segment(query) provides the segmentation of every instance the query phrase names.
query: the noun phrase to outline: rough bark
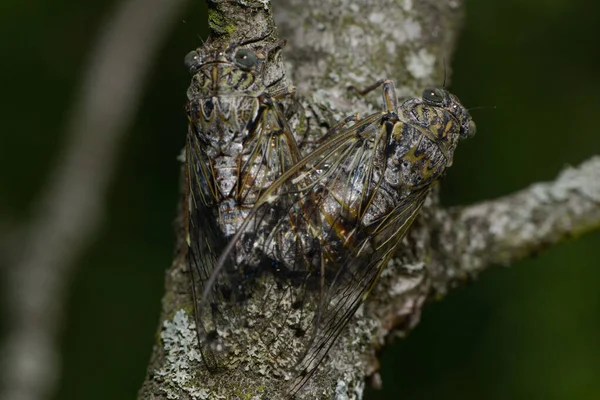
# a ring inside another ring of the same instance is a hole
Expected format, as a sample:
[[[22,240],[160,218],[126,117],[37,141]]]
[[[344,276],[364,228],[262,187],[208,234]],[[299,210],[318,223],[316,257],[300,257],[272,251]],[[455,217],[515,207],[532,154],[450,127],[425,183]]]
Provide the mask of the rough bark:
[[[444,209],[439,206],[436,192],[431,196],[405,239],[405,246],[384,272],[376,289],[342,335],[321,368],[305,387],[304,398],[325,398],[348,399],[361,398],[365,378],[378,369],[374,350],[381,348],[388,334],[407,332],[418,322],[421,309],[426,300],[443,296],[452,288],[471,280],[484,270],[496,265],[507,265],[566,239],[600,227],[600,157],[595,157],[576,168],[567,169],[553,182],[536,184],[510,196],[465,207]],[[309,0],[283,0],[272,4],[282,37],[288,40],[285,56],[290,65],[291,81],[297,86],[312,126],[326,126],[353,112],[381,108],[378,95],[360,99],[347,90],[348,85],[365,86],[383,77],[393,79],[401,96],[415,95],[428,86],[440,86],[449,74],[447,68],[462,18],[461,1],[430,0],[426,1],[346,0],[319,1]],[[151,360],[147,379],[138,395],[140,399],[158,399],[269,398],[269,390],[285,383],[260,371],[238,371],[230,388],[216,388],[201,364],[196,345],[188,272],[185,259],[186,248],[181,214],[178,226],[178,251],[167,277],[159,337]],[[209,2],[212,34],[222,40],[259,36],[266,32],[277,37],[269,1],[245,1]]]

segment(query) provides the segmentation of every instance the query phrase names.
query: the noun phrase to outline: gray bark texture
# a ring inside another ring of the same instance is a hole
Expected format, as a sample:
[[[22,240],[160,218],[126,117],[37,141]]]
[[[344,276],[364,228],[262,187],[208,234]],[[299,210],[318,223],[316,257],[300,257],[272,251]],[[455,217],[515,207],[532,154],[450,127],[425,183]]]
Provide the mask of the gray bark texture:
[[[298,398],[323,399],[362,399],[365,378],[376,373],[378,366],[375,351],[380,350],[389,335],[405,334],[417,324],[423,306],[427,300],[441,298],[451,289],[476,278],[479,273],[493,266],[510,264],[569,238],[600,228],[600,157],[596,156],[575,168],[567,168],[552,182],[538,183],[512,195],[468,206],[445,209],[439,206],[436,191],[430,196],[404,241],[405,245],[383,273],[375,290],[344,331],[313,378],[308,381]],[[365,113],[382,107],[378,96],[358,97],[347,89],[349,85],[364,87],[381,78],[394,79],[399,97],[418,95],[425,87],[440,86],[450,74],[448,68],[463,14],[461,0],[392,1],[388,0],[279,0],[272,5],[268,0],[208,1],[212,37],[227,40],[271,35],[279,38],[275,23],[287,44],[284,54],[288,67],[290,81],[296,86],[308,120],[312,135],[320,135],[322,130],[354,112]],[[177,227],[178,244],[175,259],[167,275],[160,329],[146,378],[138,399],[277,399],[272,393],[285,384],[284,377],[270,375],[268,371],[237,370],[227,379],[213,377],[203,368],[197,348],[188,270],[182,205]]]

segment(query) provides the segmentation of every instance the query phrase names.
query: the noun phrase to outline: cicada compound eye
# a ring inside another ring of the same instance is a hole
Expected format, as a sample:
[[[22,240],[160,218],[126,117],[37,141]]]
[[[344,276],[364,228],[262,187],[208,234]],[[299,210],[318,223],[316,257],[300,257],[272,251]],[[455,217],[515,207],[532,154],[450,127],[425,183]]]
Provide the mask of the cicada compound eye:
[[[257,65],[258,60],[258,56],[251,50],[247,49],[241,49],[236,52],[234,59],[235,64],[241,68],[246,70],[252,68]]]
[[[427,89],[423,91],[422,97],[425,102],[430,105],[435,106],[443,106],[445,101],[445,97],[444,92],[440,89],[435,88],[433,89]]]
[[[469,121],[468,127],[466,133],[465,131],[463,137],[469,138],[473,137],[476,133],[476,126],[475,122],[471,119]]]
[[[200,59],[198,52],[194,50],[194,51],[189,52],[184,58],[184,64],[192,73],[195,70],[199,62],[199,57]]]

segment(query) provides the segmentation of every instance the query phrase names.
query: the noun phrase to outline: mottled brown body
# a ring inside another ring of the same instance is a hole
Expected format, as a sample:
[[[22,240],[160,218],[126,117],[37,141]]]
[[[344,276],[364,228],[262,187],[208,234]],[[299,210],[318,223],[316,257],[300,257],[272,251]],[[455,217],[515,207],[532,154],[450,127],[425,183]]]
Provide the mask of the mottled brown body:
[[[202,200],[210,207],[217,207],[219,226],[226,236],[233,235],[257,199],[261,190],[265,189],[284,171],[299,160],[299,155],[292,133],[282,113],[283,102],[293,94],[293,88],[286,86],[282,70],[267,77],[264,65],[270,55],[281,62],[278,56],[282,43],[268,45],[232,46],[221,51],[214,50],[204,53],[202,48],[189,54],[187,60],[193,75],[188,92],[187,114],[190,122],[186,154],[191,162],[187,164],[196,168],[191,175],[192,179],[197,178],[201,190]]]
[[[192,74],[192,80],[187,94],[188,100],[186,108],[189,124],[186,146],[186,173],[187,177],[189,261],[200,347],[204,361],[211,370],[216,370],[224,364],[220,344],[210,339],[221,323],[216,320],[220,305],[242,303],[243,272],[234,263],[218,280],[218,290],[212,290],[206,298],[210,301],[199,304],[208,280],[213,275],[217,258],[231,236],[237,231],[260,196],[278,177],[300,159],[293,135],[283,115],[283,110],[294,89],[286,85],[283,64],[279,55],[283,43],[265,43],[259,40],[249,43],[231,44],[226,48],[215,48],[211,42],[187,55],[186,62]],[[235,256],[241,260],[249,260],[252,253],[239,245]]]
[[[418,213],[428,193],[452,163],[453,153],[459,140],[474,135],[475,127],[469,114],[456,97],[441,89],[426,90],[421,98],[409,99],[398,106],[392,81],[384,81],[385,111],[368,116],[363,119],[351,118],[329,132],[316,149],[288,170],[262,193],[256,204],[217,262],[216,274],[230,265],[242,262],[244,270],[251,272],[256,294],[281,304],[279,316],[261,316],[260,312],[253,314],[252,319],[260,322],[261,339],[273,349],[273,358],[286,361],[293,353],[297,361],[293,363],[296,376],[287,393],[296,393],[315,370],[346,324],[371,291],[389,260],[401,244],[402,239]],[[258,258],[242,260],[231,256],[240,245],[252,248]],[[219,285],[215,274],[207,286]],[[255,234],[248,242],[248,232]],[[269,292],[280,294],[269,297]]]

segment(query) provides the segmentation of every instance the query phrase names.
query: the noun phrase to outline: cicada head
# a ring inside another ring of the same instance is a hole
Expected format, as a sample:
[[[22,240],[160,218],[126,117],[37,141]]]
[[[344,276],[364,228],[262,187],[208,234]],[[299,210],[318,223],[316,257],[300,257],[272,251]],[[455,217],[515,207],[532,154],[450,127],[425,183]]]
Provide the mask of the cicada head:
[[[442,176],[445,169],[452,165],[454,150],[461,139],[472,136],[475,132],[475,125],[466,109],[457,98],[445,89],[425,89],[421,98],[412,98],[407,100],[398,107],[397,112],[399,119],[399,124],[392,134],[388,147],[388,154],[392,155],[388,160],[387,176],[393,177],[389,179],[392,183],[394,178],[405,187],[419,187],[432,184]],[[399,178],[394,177],[394,171],[400,171]]]
[[[451,165],[453,153],[457,145],[460,140],[474,135],[476,130],[475,125],[468,111],[460,102],[456,96],[443,89],[436,88],[432,89],[426,89],[423,93],[421,98],[410,99],[400,107],[403,111],[403,116],[410,121],[417,124],[422,128],[422,132],[429,140],[437,145],[444,154],[447,160],[447,166]]]
[[[271,44],[231,44],[225,49],[216,49],[208,44],[187,54],[184,61],[193,77],[190,91],[200,93],[202,97],[234,95],[241,95],[258,96],[282,80],[285,74],[283,63],[269,63],[265,62],[271,57],[278,57],[283,41]],[[267,64],[281,64],[280,68],[267,68]]]
[[[438,135],[440,139],[454,142],[450,136],[456,136],[456,139],[462,139],[472,137],[476,132],[476,128],[475,124],[466,108],[460,102],[456,96],[443,89],[436,88],[432,89],[427,89],[423,92],[422,97],[423,105],[433,107],[439,110],[438,114],[440,118],[438,129]]]

